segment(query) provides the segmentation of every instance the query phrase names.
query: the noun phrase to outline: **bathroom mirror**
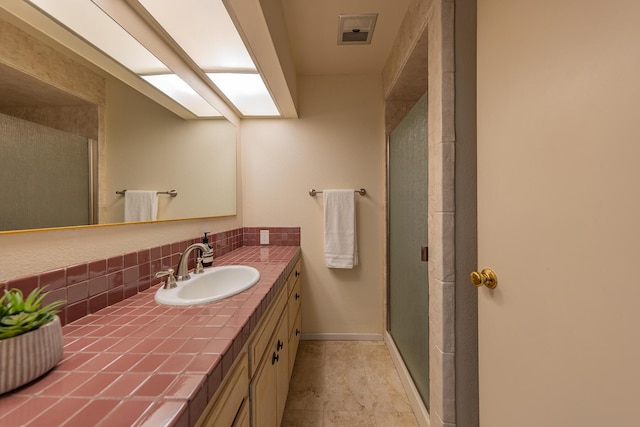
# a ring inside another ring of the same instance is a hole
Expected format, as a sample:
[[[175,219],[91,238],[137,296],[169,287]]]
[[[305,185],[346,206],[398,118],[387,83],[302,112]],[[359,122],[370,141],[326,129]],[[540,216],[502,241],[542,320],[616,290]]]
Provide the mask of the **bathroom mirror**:
[[[124,221],[124,197],[115,191],[143,189],[162,191],[176,190],[178,196],[158,195],[158,220],[168,220],[229,215],[236,214],[236,127],[225,119],[184,120],[123,83],[111,77],[105,77],[105,107],[89,103],[31,76],[3,64],[3,59],[0,54],[0,113],[74,134],[100,141],[95,179],[87,175],[85,188],[95,187],[95,223],[102,224],[120,223]],[[37,194],[42,183],[37,179],[39,164],[21,170],[24,176],[17,176],[18,172],[11,173],[13,185],[20,187],[20,194]],[[55,191],[46,191],[53,198],[48,201],[44,210],[58,212],[64,203],[55,197]],[[80,219],[73,223],[53,223],[31,228],[50,228],[91,224],[91,220]],[[15,193],[0,192],[0,206],[15,206]],[[44,209],[26,206],[9,213],[0,211],[0,215],[19,215]],[[63,179],[54,188],[72,186]],[[13,231],[26,228],[18,225],[0,231]],[[17,141],[12,151],[25,151]]]
[[[155,190],[162,193],[176,189],[176,198],[164,193],[158,196],[158,219],[174,219],[229,215],[236,214],[236,126],[224,119],[209,119],[187,120],[180,118],[117,80],[109,80],[107,84],[106,147],[107,223],[124,222],[124,196],[116,193],[125,190]]]

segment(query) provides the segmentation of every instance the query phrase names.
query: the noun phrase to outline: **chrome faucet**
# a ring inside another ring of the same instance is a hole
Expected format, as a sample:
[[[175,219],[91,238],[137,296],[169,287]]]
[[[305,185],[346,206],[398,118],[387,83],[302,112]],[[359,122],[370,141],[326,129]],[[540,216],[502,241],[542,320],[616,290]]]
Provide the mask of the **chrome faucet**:
[[[200,243],[196,243],[187,247],[180,259],[178,265],[176,280],[178,281],[182,281],[190,279],[190,275],[188,271],[188,262],[190,253],[195,249],[200,249],[204,254],[208,254],[213,250],[205,244]],[[201,258],[199,257],[198,265],[196,268],[196,272],[203,272]]]

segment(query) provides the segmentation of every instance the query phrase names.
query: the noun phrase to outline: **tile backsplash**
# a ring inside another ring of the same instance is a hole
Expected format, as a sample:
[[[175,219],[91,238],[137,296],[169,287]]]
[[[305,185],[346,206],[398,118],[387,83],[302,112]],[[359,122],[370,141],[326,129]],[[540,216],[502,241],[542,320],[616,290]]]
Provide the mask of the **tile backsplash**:
[[[256,246],[260,245],[260,231],[265,230],[269,230],[269,245],[280,246],[300,246],[300,227],[245,227],[243,232],[244,246]]]
[[[60,299],[66,300],[66,304],[59,313],[63,325],[123,300],[160,282],[154,275],[159,271],[171,268],[176,269],[181,254],[190,244],[202,241],[199,237],[132,252],[104,259],[95,260],[9,281],[5,283],[0,283],[0,289],[20,288],[25,294],[38,287],[47,286],[49,293],[44,303]],[[269,230],[269,246],[300,246],[300,227],[245,227],[218,233],[208,236],[214,252],[214,259],[243,246],[258,246],[260,230]],[[195,267],[195,252],[189,261],[189,269]]]

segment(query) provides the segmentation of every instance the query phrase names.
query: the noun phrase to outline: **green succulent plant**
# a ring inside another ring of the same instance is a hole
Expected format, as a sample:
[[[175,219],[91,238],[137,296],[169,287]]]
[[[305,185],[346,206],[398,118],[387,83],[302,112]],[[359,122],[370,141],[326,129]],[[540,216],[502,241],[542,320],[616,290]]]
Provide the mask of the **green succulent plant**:
[[[29,294],[26,299],[20,289],[15,289],[5,290],[3,295],[0,299],[0,340],[17,336],[38,328],[50,322],[58,312],[60,307],[66,302],[62,300],[55,301],[41,308],[42,303],[48,292],[44,292],[44,288],[37,288]]]

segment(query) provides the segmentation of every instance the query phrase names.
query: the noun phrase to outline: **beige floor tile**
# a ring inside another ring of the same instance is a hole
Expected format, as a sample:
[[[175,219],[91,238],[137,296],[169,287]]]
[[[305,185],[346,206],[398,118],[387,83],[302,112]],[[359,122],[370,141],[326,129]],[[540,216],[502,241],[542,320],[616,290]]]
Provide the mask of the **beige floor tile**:
[[[375,413],[375,425],[378,427],[418,427],[416,418],[412,412],[381,412],[379,413]]]
[[[413,414],[410,404],[406,395],[394,394],[389,394],[385,395],[374,396],[372,409],[377,412],[396,412],[409,413]]]
[[[298,385],[294,388],[290,387],[286,405],[285,412],[289,410],[300,411],[322,411],[324,407],[326,393],[321,388],[312,386],[303,388]]]
[[[301,341],[293,371],[283,423],[283,426],[335,427],[348,426],[412,427],[417,425],[415,417],[385,344],[381,341]]]
[[[284,414],[281,427],[323,427],[323,411],[315,411],[297,410],[287,409]]]
[[[300,343],[298,350],[298,354],[296,358],[296,364],[301,363],[307,365],[312,365],[318,366],[324,364],[325,356],[325,346],[323,342],[317,341],[304,341]]]
[[[324,411],[322,427],[371,427],[376,425],[375,417],[372,413],[363,411]]]

